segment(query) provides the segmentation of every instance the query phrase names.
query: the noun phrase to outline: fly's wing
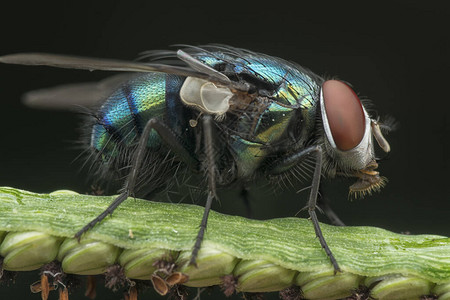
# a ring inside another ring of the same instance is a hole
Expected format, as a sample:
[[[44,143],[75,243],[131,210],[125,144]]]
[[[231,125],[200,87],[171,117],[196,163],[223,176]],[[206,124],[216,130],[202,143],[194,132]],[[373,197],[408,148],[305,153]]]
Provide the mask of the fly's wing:
[[[121,84],[135,76],[135,74],[124,73],[109,77],[98,82],[89,82],[70,84],[66,84],[53,87],[30,91],[24,94],[22,101],[28,106],[34,108],[50,110],[58,110],[79,111],[80,107],[88,108],[97,106],[100,102],[110,95]]]
[[[166,72],[180,75],[199,76],[197,72],[192,73],[192,70],[177,66],[170,66],[154,64],[147,64],[139,62],[127,61],[111,59],[104,59],[63,55],[43,53],[19,53],[2,56],[0,58],[0,62],[10,64],[15,64],[45,66],[73,69],[79,69],[92,71],[96,70],[111,71],[140,72]]]
[[[132,72],[160,72],[183,76],[189,76],[199,78],[216,83],[219,83],[227,86],[234,85],[236,83],[230,83],[229,79],[218,72],[204,73],[205,69],[200,72],[190,67],[153,63],[148,63],[108,59],[91,58],[41,53],[19,53],[17,54],[6,55],[0,57],[0,62],[10,64],[32,65],[41,66],[48,66],[60,68],[79,69],[92,71],[96,70],[109,71]],[[241,90],[242,88],[237,83],[235,88]]]

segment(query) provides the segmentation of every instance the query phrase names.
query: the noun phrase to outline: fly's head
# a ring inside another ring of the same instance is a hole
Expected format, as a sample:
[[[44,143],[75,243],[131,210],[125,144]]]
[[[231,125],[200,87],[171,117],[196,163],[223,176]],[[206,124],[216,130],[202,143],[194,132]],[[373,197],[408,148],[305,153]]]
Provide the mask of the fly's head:
[[[386,153],[390,151],[390,147],[383,135],[381,131],[380,126],[376,120],[371,119],[356,93],[346,83],[336,80],[328,80],[323,83],[320,93],[320,106],[324,135],[324,145],[327,160],[326,161],[328,172],[332,174],[350,177],[356,177],[357,181],[349,187],[351,195],[362,196],[377,191],[385,185],[387,179],[381,176],[376,170],[378,166],[373,144],[373,136],[381,149]]]

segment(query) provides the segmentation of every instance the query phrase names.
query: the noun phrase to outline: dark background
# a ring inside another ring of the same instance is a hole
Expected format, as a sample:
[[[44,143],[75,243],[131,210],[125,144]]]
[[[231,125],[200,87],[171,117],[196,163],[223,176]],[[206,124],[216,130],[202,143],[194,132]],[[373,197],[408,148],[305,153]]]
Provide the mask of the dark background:
[[[391,1],[385,5],[379,4],[345,5],[341,3],[330,4],[322,2],[316,4],[299,2],[294,5],[277,1],[268,4],[240,2],[229,2],[193,4],[186,1],[181,4],[166,1],[156,4],[151,1],[111,1],[107,3],[38,2],[40,4],[2,4],[0,54],[30,51],[60,53],[109,58],[133,59],[144,50],[165,48],[176,43],[194,44],[223,43],[293,60],[319,74],[334,75],[353,84],[357,91],[373,100],[380,115],[392,115],[401,126],[387,137],[393,149],[389,159],[381,163],[380,172],[390,180],[381,193],[351,202],[347,197],[348,186],[353,182],[345,180],[326,181],[326,192],[336,211],[348,225],[366,225],[382,227],[396,232],[429,233],[450,236],[450,219],[449,183],[450,119],[447,108],[448,94],[450,41],[448,32],[450,12],[442,7],[428,7],[422,2]],[[0,184],[40,192],[48,192],[58,189],[70,189],[80,192],[89,190],[86,172],[79,171],[82,161],[74,161],[80,151],[74,146],[79,137],[80,117],[71,113],[33,110],[21,105],[20,98],[25,91],[71,82],[97,80],[109,75],[105,73],[34,67],[0,65]],[[306,194],[279,193],[276,198],[254,190],[250,197],[257,218],[290,217],[306,204]],[[41,299],[29,293],[28,285],[39,278],[35,272],[27,275],[20,274],[16,283],[9,287],[0,287],[0,298],[12,295],[26,299]],[[240,198],[223,195],[221,205],[214,203],[214,209],[226,213],[244,215],[244,210]],[[97,299],[105,299],[112,295],[102,289]],[[82,290],[71,299],[83,299]],[[117,293],[112,298],[120,300],[121,294]]]

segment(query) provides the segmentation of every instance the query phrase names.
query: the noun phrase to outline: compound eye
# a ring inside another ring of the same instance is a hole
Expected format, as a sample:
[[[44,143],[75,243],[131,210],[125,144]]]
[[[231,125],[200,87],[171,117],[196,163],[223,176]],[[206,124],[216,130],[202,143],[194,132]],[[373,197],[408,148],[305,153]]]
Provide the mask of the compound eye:
[[[361,103],[355,92],[346,84],[337,80],[327,80],[322,86],[322,92],[326,115],[333,139],[338,149],[343,151],[355,148],[361,141],[364,135],[365,129],[365,114]]]

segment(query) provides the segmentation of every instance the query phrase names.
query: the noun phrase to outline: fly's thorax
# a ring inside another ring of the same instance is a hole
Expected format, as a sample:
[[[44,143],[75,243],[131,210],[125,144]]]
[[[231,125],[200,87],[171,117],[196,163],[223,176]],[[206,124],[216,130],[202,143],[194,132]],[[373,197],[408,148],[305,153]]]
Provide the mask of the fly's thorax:
[[[290,94],[283,90],[278,91],[278,97],[276,98],[238,91],[228,87],[199,78],[187,77],[180,90],[180,99],[184,104],[193,108],[203,114],[211,114],[214,118],[217,126],[227,133],[227,145],[234,159],[237,170],[237,178],[251,178],[267,156],[274,152],[276,147],[284,145],[288,133],[294,125],[301,122],[303,118],[299,112],[304,103],[297,103],[296,99],[289,98]],[[310,99],[304,101],[310,103]]]
[[[337,175],[358,178],[357,182],[350,186],[350,193],[363,195],[379,189],[385,185],[386,179],[375,170],[378,166],[376,159],[373,141],[373,136],[385,153],[390,151],[389,145],[382,135],[377,122],[370,117],[357,95],[346,83],[336,80],[328,80],[323,83],[320,93],[320,109],[321,123],[323,130],[323,144],[325,151],[325,167],[327,174],[333,176]]]

